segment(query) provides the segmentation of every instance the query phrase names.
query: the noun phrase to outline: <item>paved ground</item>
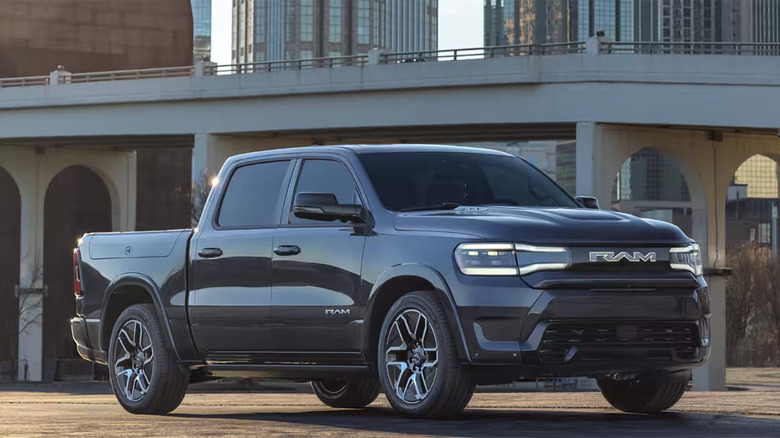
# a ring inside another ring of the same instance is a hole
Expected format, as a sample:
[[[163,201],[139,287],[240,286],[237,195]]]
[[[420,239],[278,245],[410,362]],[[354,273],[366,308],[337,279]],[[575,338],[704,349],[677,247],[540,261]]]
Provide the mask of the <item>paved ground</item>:
[[[135,416],[125,413],[117,404],[105,383],[23,385],[19,384],[0,385],[0,436],[117,436],[130,437],[183,436],[340,436],[349,435],[382,436],[401,434],[468,437],[477,436],[717,436],[780,436],[780,369],[729,370],[729,391],[717,393],[688,392],[671,413],[654,416],[624,414],[611,409],[597,392],[525,393],[487,392],[476,394],[465,413],[453,421],[424,421],[405,418],[393,413],[382,396],[373,406],[363,410],[341,410],[324,407],[300,385],[276,384],[262,386],[263,392],[226,392],[237,385],[196,385],[176,412],[164,417]]]

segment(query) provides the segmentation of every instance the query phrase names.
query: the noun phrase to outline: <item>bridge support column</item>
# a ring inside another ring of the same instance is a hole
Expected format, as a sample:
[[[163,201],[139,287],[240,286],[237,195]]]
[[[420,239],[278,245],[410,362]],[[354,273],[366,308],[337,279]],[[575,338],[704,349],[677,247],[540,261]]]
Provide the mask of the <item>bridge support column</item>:
[[[44,282],[44,243],[45,197],[50,183],[55,176],[68,167],[78,165],[86,167],[98,174],[105,183],[111,197],[112,209],[112,226],[115,231],[132,231],[135,226],[136,173],[134,152],[115,152],[80,150],[17,148],[0,148],[0,164],[11,174],[18,188],[21,200],[19,284],[17,290],[19,302],[18,380],[35,381],[44,381],[43,334],[44,329],[43,308],[47,294],[71,294],[73,290],[55,290]],[[47,325],[52,324],[56,330],[70,330],[66,321],[45,321]],[[62,263],[70,263],[68,258]]]
[[[311,140],[303,138],[272,138],[247,135],[229,135],[202,133],[197,133],[195,137],[192,160],[192,172],[193,184],[199,179],[209,179],[217,175],[225,161],[233,155],[257,151],[295,147],[311,145]]]
[[[679,168],[686,179],[691,196],[693,222],[692,237],[701,245],[711,301],[711,357],[709,363],[694,372],[694,388],[698,390],[725,391],[725,331],[726,323],[725,278],[716,274],[725,264],[725,205],[729,181],[736,170],[729,143],[737,140],[729,138],[727,142],[711,141],[706,132],[619,126],[587,122],[577,124],[576,177],[577,194],[596,196],[604,209],[611,209],[612,192],[618,171],[623,162],[636,152],[644,148],[653,148],[667,155]]]

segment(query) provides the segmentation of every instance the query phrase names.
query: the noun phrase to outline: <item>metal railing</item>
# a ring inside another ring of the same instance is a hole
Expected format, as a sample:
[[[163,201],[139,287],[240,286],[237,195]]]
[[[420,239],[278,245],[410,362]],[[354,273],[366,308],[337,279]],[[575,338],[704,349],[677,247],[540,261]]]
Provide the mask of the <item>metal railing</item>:
[[[68,73],[60,75],[60,83],[83,83],[113,81],[132,80],[154,78],[189,77],[194,76],[194,66],[185,66],[181,67],[158,68],[150,69],[125,70],[102,72],[78,73]]]
[[[368,59],[368,55],[356,55],[352,56],[346,56],[322,58],[313,58],[292,60],[270,61],[252,63],[221,65],[215,65],[206,67],[204,73],[207,75],[219,75],[248,74],[269,72],[292,71],[308,69],[318,69],[339,67],[346,66],[362,66],[366,65]]]
[[[704,42],[687,42],[683,43],[671,42],[603,42],[600,49],[600,53],[611,54],[632,54],[665,55],[679,54],[684,55],[740,55],[763,56],[780,56],[780,43],[738,43]]]
[[[475,59],[496,58],[514,56],[549,55],[583,53],[585,49],[585,42],[568,42],[562,43],[538,45],[530,44],[452,49],[429,51],[420,51],[385,53],[380,55],[380,63],[385,64],[437,61],[453,61]]]
[[[50,78],[47,74],[47,76],[34,76],[26,77],[8,78],[4,78],[0,79],[0,88],[24,87],[28,86],[32,86],[49,85]]]
[[[585,41],[537,45],[530,44],[423,51],[388,53],[377,52],[372,54],[321,58],[316,58],[222,65],[205,63],[194,66],[79,73],[70,73],[61,68],[47,76],[35,76],[0,79],[0,89],[4,88],[120,81],[129,80],[171,78],[186,78],[204,76],[250,74],[297,71],[312,69],[331,69],[337,67],[361,67],[371,64],[396,64],[426,62],[444,62],[475,59],[484,59],[523,56],[542,56],[589,53],[600,54],[689,55],[729,55],[780,56],[780,43],[683,43],[661,42],[601,42],[592,49]]]

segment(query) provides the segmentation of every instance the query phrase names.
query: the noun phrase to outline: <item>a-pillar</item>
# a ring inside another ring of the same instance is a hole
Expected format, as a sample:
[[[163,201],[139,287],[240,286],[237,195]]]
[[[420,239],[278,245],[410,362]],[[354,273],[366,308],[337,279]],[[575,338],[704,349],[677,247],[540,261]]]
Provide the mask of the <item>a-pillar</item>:
[[[685,177],[691,194],[693,228],[691,237],[701,245],[711,305],[711,356],[709,362],[695,371],[693,379],[695,389],[712,391],[725,390],[725,278],[715,273],[725,265],[725,204],[728,182],[733,174],[732,163],[724,157],[717,158],[727,149],[724,144],[709,140],[706,132],[608,125],[591,122],[579,122],[577,126],[576,165],[576,182],[577,194],[594,196],[598,198],[603,208],[609,209],[616,175],[623,162],[633,154],[644,148],[653,148],[665,154],[678,166]]]
[[[105,183],[111,196],[113,230],[118,231],[129,231],[135,228],[136,187],[136,164],[134,152],[121,152],[5,147],[0,149],[0,163],[14,179],[21,196],[19,301],[18,380],[43,381],[43,305],[46,287],[43,280],[44,224],[44,209],[46,192],[52,179],[61,171],[71,166],[81,165],[97,173]],[[63,331],[68,328],[63,321]]]

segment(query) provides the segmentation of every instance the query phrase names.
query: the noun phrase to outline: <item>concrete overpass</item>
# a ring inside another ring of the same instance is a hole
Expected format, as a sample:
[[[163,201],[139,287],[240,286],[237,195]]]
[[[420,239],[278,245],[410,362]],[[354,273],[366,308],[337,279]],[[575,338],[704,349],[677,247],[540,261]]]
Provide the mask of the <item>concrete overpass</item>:
[[[693,208],[693,236],[704,249],[713,307],[713,357],[710,365],[697,372],[694,382],[698,389],[723,389],[725,385],[725,278],[718,274],[725,265],[725,201],[730,180],[739,165],[751,155],[779,153],[780,57],[751,55],[777,55],[778,50],[734,44],[675,46],[613,43],[603,38],[581,43],[550,46],[519,46],[410,54],[373,53],[364,56],[219,67],[211,65],[126,72],[71,74],[63,70],[46,77],[0,79],[0,165],[11,173],[22,197],[20,280],[39,262],[44,246],[42,231],[43,194],[58,169],[65,164],[82,164],[94,170],[105,182],[111,196],[114,230],[134,229],[135,187],[133,148],[177,144],[193,147],[193,176],[215,174],[227,156],[254,150],[315,144],[365,142],[450,142],[568,138],[577,140],[577,192],[609,200],[620,163],[642,148],[655,148],[673,159],[687,179]],[[20,338],[20,358],[39,363],[40,332],[32,328]],[[428,61],[398,63],[411,57]],[[31,371],[33,380],[40,376],[40,368]]]

